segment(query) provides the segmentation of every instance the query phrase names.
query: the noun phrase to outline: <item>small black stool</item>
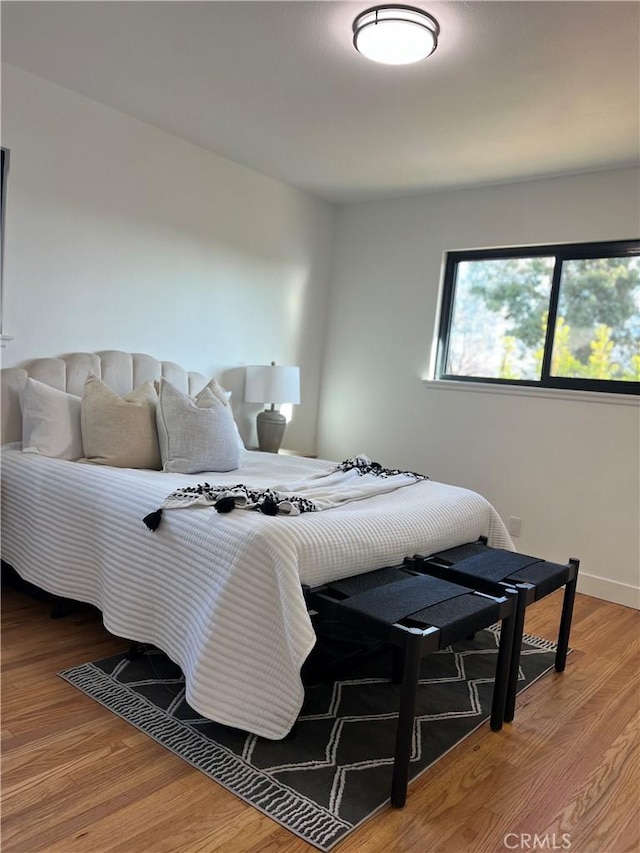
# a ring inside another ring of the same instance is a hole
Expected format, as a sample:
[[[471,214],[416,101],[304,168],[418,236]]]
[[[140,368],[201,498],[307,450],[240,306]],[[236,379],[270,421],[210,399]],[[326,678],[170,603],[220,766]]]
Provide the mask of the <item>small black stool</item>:
[[[487,594],[415,571],[409,566],[385,568],[313,588],[303,588],[308,607],[320,614],[392,645],[394,652],[393,681],[402,683],[391,789],[391,804],[397,807],[404,806],[406,799],[420,662],[423,656],[440,650],[500,621],[502,625],[497,660],[491,714],[491,729],[500,730],[503,722],[514,635],[517,595],[513,589],[503,588],[498,595]]]
[[[514,719],[520,656],[526,607],[564,586],[563,608],[559,626],[555,663],[555,670],[562,673],[565,668],[576,590],[579,567],[579,560],[572,557],[566,565],[553,563],[542,559],[488,546],[486,537],[481,537],[478,541],[424,557],[418,556],[405,560],[405,565],[415,571],[420,571],[494,595],[511,586],[519,593],[515,619],[514,644],[511,660],[504,719],[509,723]]]

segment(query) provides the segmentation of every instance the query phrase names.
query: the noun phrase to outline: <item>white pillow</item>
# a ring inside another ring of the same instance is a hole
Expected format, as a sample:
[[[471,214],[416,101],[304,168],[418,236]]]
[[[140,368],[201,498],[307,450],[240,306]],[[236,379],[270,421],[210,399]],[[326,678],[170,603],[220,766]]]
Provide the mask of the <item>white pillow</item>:
[[[224,389],[214,376],[205,387],[211,391],[224,405],[228,405],[231,397],[231,392]]]
[[[223,404],[229,406],[233,418],[233,411],[231,410],[230,403],[232,392],[225,389],[214,376],[205,387],[209,389]],[[245,450],[245,445],[234,418],[234,424],[237,442],[240,449]],[[161,380],[156,380],[153,384],[159,394]],[[192,398],[196,400],[197,396]],[[199,393],[202,393],[203,388]]]
[[[81,428],[81,401],[79,397],[60,391],[30,377],[20,395],[22,414],[22,452],[34,453],[69,460],[77,460],[83,456],[83,448]]]
[[[166,380],[162,378],[156,414],[158,436],[164,472],[178,473],[221,472],[234,470],[240,467],[240,448],[238,444],[235,424],[230,406],[206,385],[194,399],[183,393]]]
[[[161,467],[161,463],[155,419],[157,395],[152,382],[148,381],[127,395],[120,397],[95,375],[90,374],[85,382],[81,406],[81,424],[85,459],[93,463],[117,467],[140,468],[157,470]]]
[[[233,413],[230,406],[230,400],[233,392],[227,390],[218,382],[216,378],[212,378],[206,386],[224,405],[228,406],[233,418]],[[246,449],[234,418],[234,428],[235,426],[236,439],[241,450]]]

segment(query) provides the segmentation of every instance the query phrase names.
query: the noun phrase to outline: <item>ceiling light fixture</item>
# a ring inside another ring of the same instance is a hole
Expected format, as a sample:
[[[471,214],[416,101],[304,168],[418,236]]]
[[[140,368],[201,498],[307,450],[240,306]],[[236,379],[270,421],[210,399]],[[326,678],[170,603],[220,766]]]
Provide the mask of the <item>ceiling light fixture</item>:
[[[396,65],[407,64],[419,61],[429,56],[435,51],[440,30],[439,24],[432,16],[417,8],[401,5],[384,5],[371,8],[358,15],[353,22],[353,42],[356,50],[366,57],[377,62]]]

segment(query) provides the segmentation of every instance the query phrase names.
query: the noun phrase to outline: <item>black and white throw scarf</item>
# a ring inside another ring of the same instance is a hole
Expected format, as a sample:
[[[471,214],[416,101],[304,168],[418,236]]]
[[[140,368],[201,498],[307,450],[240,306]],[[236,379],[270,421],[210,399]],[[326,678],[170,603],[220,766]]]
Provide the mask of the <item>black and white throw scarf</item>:
[[[411,477],[416,482],[429,479],[427,475],[420,474],[402,469],[391,469],[382,467],[380,463],[373,461],[366,456],[361,454],[343,461],[337,465],[334,471],[346,471],[355,470],[362,475],[367,474],[372,474],[378,477],[385,478],[400,475],[406,475]]]
[[[389,492],[407,485],[428,479],[426,475],[398,469],[387,469],[362,454],[340,463],[332,471],[294,484],[264,489],[255,489],[241,483],[231,486],[225,485],[213,486],[207,483],[184,487],[176,490],[167,497],[159,509],[148,514],[143,520],[149,530],[156,530],[160,524],[163,510],[181,508],[196,505],[212,506],[220,513],[228,513],[235,509],[253,510],[269,516],[281,515],[296,516],[306,512],[314,512],[335,507],[351,501]]]

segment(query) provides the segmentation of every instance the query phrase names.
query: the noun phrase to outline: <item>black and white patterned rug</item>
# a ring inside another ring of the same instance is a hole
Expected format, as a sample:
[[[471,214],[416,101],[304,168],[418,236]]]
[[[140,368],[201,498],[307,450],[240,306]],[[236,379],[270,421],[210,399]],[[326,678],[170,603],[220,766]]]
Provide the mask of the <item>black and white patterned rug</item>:
[[[157,650],[151,649],[135,661],[121,655],[64,670],[60,676],[228,789],[316,847],[325,852],[388,802],[400,688],[389,681],[390,657],[385,651],[370,656],[338,679],[306,687],[306,698],[294,737],[281,741],[270,741],[220,725],[199,716],[184,702],[184,683],[180,669]],[[423,658],[411,762],[411,778],[415,778],[477,728],[488,722],[497,649],[495,629],[479,632],[474,639]],[[521,660],[520,689],[524,689],[553,667],[554,644],[526,636]],[[411,788],[406,805],[411,808]]]

